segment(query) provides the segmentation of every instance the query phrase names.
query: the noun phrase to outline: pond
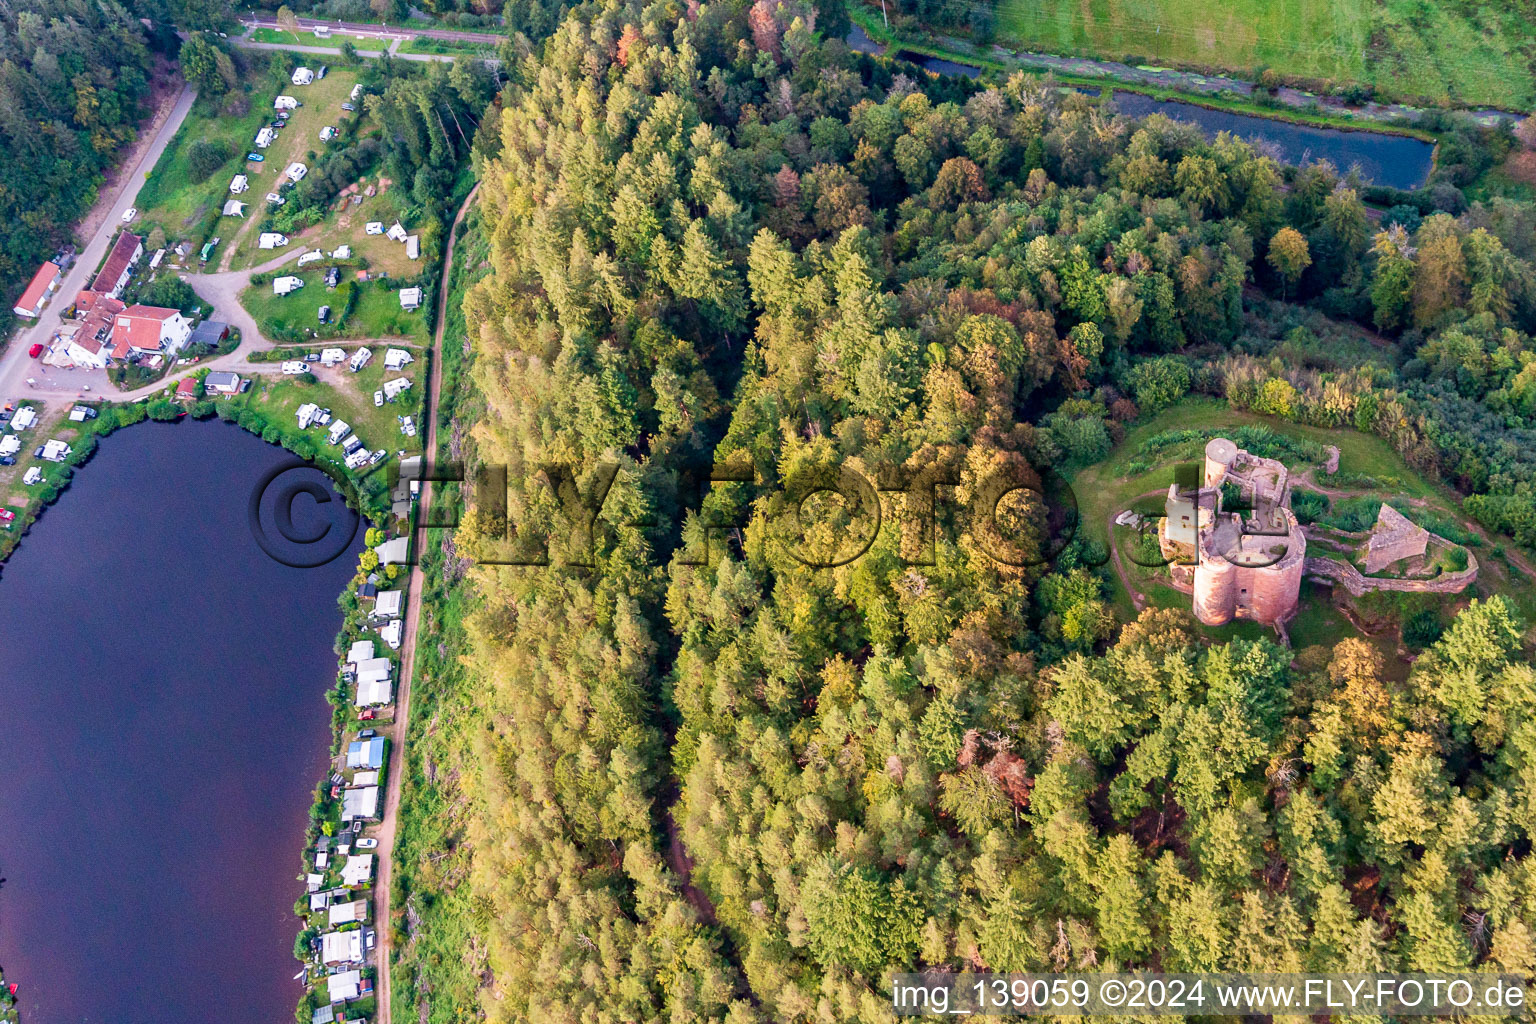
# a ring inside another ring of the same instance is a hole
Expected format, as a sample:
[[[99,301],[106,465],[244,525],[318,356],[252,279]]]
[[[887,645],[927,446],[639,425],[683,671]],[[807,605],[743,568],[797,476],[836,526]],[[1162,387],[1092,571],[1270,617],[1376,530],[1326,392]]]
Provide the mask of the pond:
[[[1322,159],[1331,162],[1342,172],[1357,165],[1363,178],[1376,184],[1409,190],[1423,186],[1432,167],[1433,145],[1411,137],[1371,131],[1354,131],[1310,126],[1268,118],[1221,111],[1179,101],[1161,100],[1138,93],[1116,90],[1113,100],[1120,111],[1140,119],[1158,112],[1175,119],[1198,124],[1209,138],[1224,130],[1245,139],[1262,141],[1273,147],[1278,160],[1299,167]]]
[[[1320,160],[1329,160],[1342,172],[1357,166],[1363,178],[1372,183],[1408,190],[1423,186],[1432,168],[1434,145],[1416,138],[1374,131],[1357,131],[1309,126],[1271,118],[1223,111],[1175,100],[1161,100],[1139,93],[1116,89],[1114,99],[1119,110],[1138,119],[1156,113],[1199,125],[1209,138],[1222,131],[1270,146],[1278,160],[1298,167]],[[905,49],[892,55],[938,74],[956,74],[974,78],[981,76],[981,67],[933,57]]]
[[[161,1024],[201,1019],[253,1024],[290,1020],[301,992],[292,955],[301,846],[314,785],[327,769],[329,709],[324,696],[336,673],[332,641],[342,622],[336,600],[352,574],[361,536],[336,560],[315,570],[290,569],[269,559],[252,538],[246,507],[255,484],[293,456],[229,424],[139,424],[108,437],[57,503],[40,518],[0,573],[0,753],[0,964],[18,991],[25,1024]],[[315,507],[295,502],[295,528],[310,531]]]

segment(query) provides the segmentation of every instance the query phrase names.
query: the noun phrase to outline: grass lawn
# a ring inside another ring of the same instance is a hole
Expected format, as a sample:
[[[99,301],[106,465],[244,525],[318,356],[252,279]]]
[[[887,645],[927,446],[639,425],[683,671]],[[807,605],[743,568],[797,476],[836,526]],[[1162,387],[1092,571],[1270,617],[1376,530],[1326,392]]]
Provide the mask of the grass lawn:
[[[285,268],[282,274],[293,273],[305,282],[304,288],[285,296],[274,295],[272,283],[251,286],[241,293],[240,301],[269,337],[281,338],[291,330],[321,340],[328,338],[375,339],[400,338],[415,344],[425,344],[430,340],[429,327],[424,309],[406,313],[399,307],[398,288],[392,280],[358,282],[357,301],[345,323],[338,328],[335,323],[321,327],[316,319],[320,305],[332,305],[334,318],[340,313],[337,293],[325,289],[322,269],[312,267],[297,273]],[[343,275],[355,274],[354,270],[343,268]]]
[[[310,249],[319,248],[331,253],[344,243],[352,247],[354,258],[364,259],[371,273],[384,272],[393,277],[412,277],[421,271],[421,263],[411,261],[406,254],[406,246],[383,235],[367,235],[364,226],[371,221],[382,222],[387,229],[399,217],[388,192],[379,192],[372,196],[363,196],[361,204],[353,205],[348,198],[333,206],[323,223],[303,232],[303,244]],[[408,230],[415,232],[417,227],[405,223]],[[376,176],[367,180],[377,184],[380,179]]]
[[[367,367],[356,375],[344,367],[315,370],[323,375],[315,384],[280,375],[275,364],[271,373],[255,375],[251,391],[231,401],[239,406],[257,412],[287,438],[303,437],[318,451],[318,458],[341,468],[344,455],[340,447],[326,444],[326,429],[315,425],[302,432],[297,427],[297,408],[309,402],[330,410],[335,418],[346,422],[370,450],[386,449],[391,458],[375,467],[366,466],[351,475],[364,478],[394,460],[399,449],[413,455],[422,451],[423,431],[410,438],[401,434],[396,416],[411,415],[419,420],[425,359],[419,359],[401,371],[384,371],[381,348]],[[385,379],[412,378],[414,386],[396,402],[374,407],[372,395]]]
[[[305,86],[283,85],[284,94],[292,96],[301,103],[271,146],[262,152],[266,159],[260,163],[244,163],[243,170],[250,180],[250,191],[241,197],[250,203],[243,221],[224,220],[232,229],[221,233],[224,239],[217,258],[208,268],[243,269],[269,258],[274,254],[257,248],[260,225],[269,208],[264,198],[267,193],[281,190],[279,183],[290,163],[300,162],[311,168],[327,144],[318,139],[320,130],[327,126],[338,126],[348,114],[340,109],[358,80],[356,69],[334,68],[325,77]],[[275,94],[264,97],[263,124],[275,118],[271,105]]]
[[[1120,0],[1003,0],[997,8],[998,38],[1033,49],[1229,71],[1251,78],[1260,67],[1270,67],[1285,75],[1336,82],[1369,84],[1409,98],[1526,108],[1536,96],[1529,64],[1536,51],[1536,33],[1515,6],[1473,5],[1466,0],[1427,4],[1412,0],[1295,0],[1276,4],[1261,0],[1231,0],[1216,6],[1196,0],[1154,0],[1144,4]]]
[[[447,40],[428,37],[415,37],[401,44],[397,52],[421,54],[438,54],[443,55],[470,54],[494,56],[497,48],[496,44],[488,41]]]
[[[260,27],[253,30],[249,38],[253,41],[268,44],[313,46],[339,48],[343,41],[349,41],[360,49],[376,48],[381,49],[387,47],[389,41],[368,37],[362,37],[334,30],[326,37],[318,37],[311,31],[303,30],[293,33],[280,29]]]
[[[254,256],[260,223],[268,208],[263,196],[274,190],[288,163],[297,160],[311,165],[324,144],[318,138],[319,129],[345,115],[339,108],[357,81],[357,70],[338,67],[307,87],[284,82],[280,90],[303,103],[269,149],[256,151],[253,138],[261,127],[276,118],[272,103],[279,90],[274,81],[265,76],[247,87],[248,113],[228,117],[225,106],[198,100],[189,116],[148,177],[139,199],[140,216],[135,228],[142,233],[161,227],[170,245],[186,239],[197,249],[208,236],[217,235],[223,240],[206,269],[227,268],[238,255]],[[202,181],[194,181],[187,157],[194,142],[203,139],[225,143],[232,158]],[[223,203],[232,197],[247,204],[244,219],[219,216]],[[227,189],[235,174],[246,174],[250,190],[236,197]],[[248,152],[258,152],[266,158],[260,163],[243,159]],[[198,267],[194,251],[190,266]]]
[[[148,175],[138,199],[139,216],[134,229],[145,235],[155,227],[162,228],[170,245],[183,240],[193,241],[195,250],[204,241],[204,227],[218,233],[218,210],[230,195],[227,190],[233,175],[252,172],[243,158],[260,126],[271,119],[271,98],[254,88],[247,94],[251,109],[240,117],[225,114],[223,105],[198,98],[189,115]],[[195,181],[187,158],[192,146],[199,139],[226,145],[231,158],[204,180]],[[251,192],[239,198],[250,201]],[[246,215],[255,212],[255,203]]]

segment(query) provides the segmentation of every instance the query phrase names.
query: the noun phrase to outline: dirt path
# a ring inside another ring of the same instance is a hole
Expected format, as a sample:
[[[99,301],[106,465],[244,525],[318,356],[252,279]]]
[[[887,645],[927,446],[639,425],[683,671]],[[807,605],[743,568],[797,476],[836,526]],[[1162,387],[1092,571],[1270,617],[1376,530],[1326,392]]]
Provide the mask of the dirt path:
[[[1114,520],[1123,510],[1112,509],[1106,517],[1105,523],[1107,543],[1117,576],[1133,603],[1135,610],[1139,613],[1146,608],[1146,595],[1135,587],[1123,563],[1119,548],[1114,542]],[[1130,508],[1144,498],[1157,496],[1166,493],[1160,489],[1146,492],[1133,498],[1125,507]]]
[[[424,582],[419,560],[412,568],[409,581],[400,677],[394,721],[387,732],[391,740],[386,792],[381,825],[374,834],[378,840],[379,869],[374,892],[375,926],[378,934],[375,956],[377,968],[376,995],[376,1024],[391,1024],[391,933],[392,865],[405,763],[405,745],[408,734],[411,689],[414,673]],[[442,382],[441,359],[456,230],[478,194],[478,183],[465,199],[450,228],[441,273],[429,392],[421,417],[426,426],[424,449],[428,459],[434,458],[437,448],[437,416]],[[419,525],[427,522],[432,493],[431,481],[422,482],[416,518],[418,533],[412,544],[419,557],[424,541]]]

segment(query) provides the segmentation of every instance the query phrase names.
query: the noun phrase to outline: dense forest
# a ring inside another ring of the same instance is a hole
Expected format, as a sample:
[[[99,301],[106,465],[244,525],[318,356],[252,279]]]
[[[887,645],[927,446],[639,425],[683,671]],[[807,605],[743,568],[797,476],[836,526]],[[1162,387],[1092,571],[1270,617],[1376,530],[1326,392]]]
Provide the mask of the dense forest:
[[[1128,424],[1196,392],[1287,420],[1377,433],[1418,470],[1459,487],[1476,517],[1536,544],[1536,376],[1532,209],[1510,201],[1468,205],[1454,186],[1382,217],[1366,208],[1362,184],[1326,165],[1286,169],[1245,143],[1156,117],[1137,123],[1094,100],[1022,74],[999,85],[907,77],[825,35],[822,12],[805,2],[605,3],[576,7],[499,98],[500,147],[476,148],[490,273],[465,297],[480,414],[457,444],[479,464],[509,466],[511,537],[484,507],[469,509],[454,543],[474,555],[466,663],[482,727],[464,755],[473,939],[464,953],[418,964],[407,999],[431,1022],[466,1012],[441,994],[477,988],[482,1014],[494,1021],[887,1021],[890,969],[1428,970],[1481,965],[1536,971],[1536,874],[1530,869],[1536,684],[1513,603],[1473,600],[1403,673],[1362,640],[1291,652],[1270,639],[1210,643],[1183,612],[1154,610],[1117,624],[1092,542],[1057,543],[1044,504],[1025,489],[979,519],[965,514],[1000,475],[1023,480],[1101,459]],[[877,481],[892,521],[852,560],[864,519],[833,502],[798,516],[795,495],[850,470]],[[908,528],[925,501],[921,479],[949,481],[956,496],[931,533]],[[1330,353],[1345,336],[1400,354],[1354,365]],[[425,900],[411,940],[447,925]]]
[[[153,59],[146,33],[135,13],[110,0],[30,0],[27,4],[0,6],[0,150],[0,220],[6,227],[0,238],[0,293],[10,297],[0,318],[10,320],[10,307],[40,265],[70,242],[75,225],[95,201],[99,185],[146,112]]]

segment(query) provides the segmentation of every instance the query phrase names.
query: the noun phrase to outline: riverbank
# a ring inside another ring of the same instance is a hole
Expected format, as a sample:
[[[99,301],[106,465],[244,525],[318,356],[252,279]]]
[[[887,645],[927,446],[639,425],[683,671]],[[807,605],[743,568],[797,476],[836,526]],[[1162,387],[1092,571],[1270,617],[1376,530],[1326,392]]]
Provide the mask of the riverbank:
[[[848,45],[864,53],[889,55],[904,50],[939,60],[1005,75],[1020,71],[1032,74],[1052,74],[1060,84],[1097,90],[1106,87],[1225,112],[1318,127],[1406,136],[1430,143],[1438,140],[1434,134],[1412,123],[1427,111],[1399,105],[1370,104],[1353,106],[1299,90],[1280,88],[1272,98],[1264,88],[1237,79],[1212,77],[1167,69],[1138,68],[1116,62],[1014,51],[998,46],[982,48],[951,37],[914,38],[883,29],[879,13],[861,9],[849,12],[856,29],[872,46],[850,34]],[[1505,120],[1518,120],[1518,115],[1488,108],[1462,112],[1487,127]]]
[[[1525,117],[1524,109],[1479,105],[1414,106],[1406,103],[1352,102],[1341,96],[1313,91],[1266,77],[1266,84],[1205,69],[1128,63],[1103,58],[1015,49],[999,44],[979,46],[967,40],[935,33],[915,38],[884,27],[879,11],[869,8],[850,10],[851,19],[874,40],[900,48],[932,50],[936,56],[1038,73],[1051,72],[1064,81],[1100,83],[1106,78],[1135,91],[1166,90],[1182,98],[1222,96],[1223,102],[1246,103],[1260,111],[1284,108],[1292,115],[1309,115],[1345,121],[1369,121],[1385,124],[1410,124],[1434,111],[1459,110],[1486,128]]]

